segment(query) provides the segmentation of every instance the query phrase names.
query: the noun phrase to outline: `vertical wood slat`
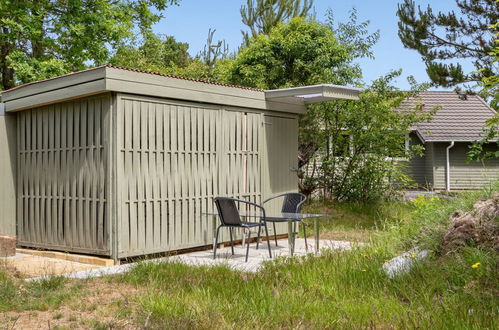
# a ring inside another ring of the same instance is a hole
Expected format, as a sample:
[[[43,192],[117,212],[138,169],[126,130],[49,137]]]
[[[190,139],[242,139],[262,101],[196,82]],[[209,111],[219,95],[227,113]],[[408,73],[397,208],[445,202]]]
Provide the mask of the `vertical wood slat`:
[[[103,99],[110,99],[110,94],[26,110],[20,113],[18,136],[19,140],[18,157],[18,173],[20,185],[18,191],[19,218],[21,223],[19,227],[19,245],[70,251],[109,255],[108,241],[98,244],[97,239],[102,234],[96,224],[100,222],[105,223],[104,214],[98,219],[97,205],[106,203],[105,197],[97,187],[97,182],[103,182],[103,172],[98,169],[107,168],[105,160],[95,156],[104,149],[104,145],[96,138],[103,122],[94,116],[94,108],[99,107]],[[78,109],[89,106],[85,113]]]
[[[138,203],[132,202],[139,199],[138,190],[138,171],[137,167],[140,161],[139,156],[140,156],[137,152],[133,152],[133,156],[131,172],[132,177],[130,189],[131,199],[130,198],[131,209],[131,213],[130,217],[131,221],[130,230],[130,242],[131,248],[136,250],[139,248],[137,243],[138,231],[138,213],[139,207]],[[138,107],[138,102],[132,102],[132,124],[133,126],[131,132],[133,135],[132,150],[140,148],[139,134],[140,126],[140,110]]]
[[[17,150],[25,150],[26,146],[26,140],[25,142],[26,132],[26,117],[25,112],[21,112],[18,116],[16,124],[17,130]],[[24,230],[24,224],[26,217],[25,213],[27,207],[25,199],[19,200],[18,197],[16,213],[17,223],[17,235],[18,237],[23,234]],[[25,195],[26,193],[26,184],[25,180],[24,175],[25,168],[18,168],[18,172],[16,180],[18,189],[18,194]],[[25,154],[21,156],[19,152],[16,154],[17,160],[17,164],[25,164]]]

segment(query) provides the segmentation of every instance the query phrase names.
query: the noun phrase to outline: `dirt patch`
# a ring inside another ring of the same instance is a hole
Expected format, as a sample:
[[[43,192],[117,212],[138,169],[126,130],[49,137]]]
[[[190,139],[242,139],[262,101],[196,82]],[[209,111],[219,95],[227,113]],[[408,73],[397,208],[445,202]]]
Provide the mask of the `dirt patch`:
[[[19,254],[13,257],[0,258],[2,265],[9,269],[16,277],[27,278],[52,275],[58,275],[78,271],[93,269],[100,267],[100,266],[85,264],[71,261],[32,255],[19,255]]]
[[[358,242],[365,242],[369,241],[372,232],[366,231],[362,231],[347,230],[343,231],[330,231],[320,234],[320,239],[323,240],[344,241],[360,243]]]
[[[134,299],[140,292],[140,290],[128,284],[115,280],[111,280],[104,278],[88,280],[85,284],[86,288],[83,296],[70,301],[63,306],[55,310],[39,311],[25,311],[19,312],[13,311],[4,313],[0,317],[0,329],[42,329],[65,328],[81,329],[106,328],[138,328],[141,326],[134,323]]]
[[[16,237],[8,236],[4,236],[0,235],[0,256],[4,257],[9,256],[15,255],[16,251],[16,241],[17,243]]]
[[[459,210],[455,212],[450,216],[451,226],[448,232],[444,235],[442,245],[442,251],[446,253],[464,246],[479,246],[488,248],[492,248],[499,252],[499,227],[497,224],[497,219],[499,216],[499,193],[496,193],[492,198],[478,201],[474,203],[473,209],[470,213]]]

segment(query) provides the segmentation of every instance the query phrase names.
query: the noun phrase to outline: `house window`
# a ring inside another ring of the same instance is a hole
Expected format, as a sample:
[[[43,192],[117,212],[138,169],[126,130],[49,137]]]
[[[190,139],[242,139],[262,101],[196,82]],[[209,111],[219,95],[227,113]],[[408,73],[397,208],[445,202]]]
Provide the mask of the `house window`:
[[[405,138],[400,146],[400,149],[394,150],[389,150],[387,159],[390,160],[402,160],[406,159],[409,155],[411,145],[410,141],[411,141],[409,134],[405,134]]]

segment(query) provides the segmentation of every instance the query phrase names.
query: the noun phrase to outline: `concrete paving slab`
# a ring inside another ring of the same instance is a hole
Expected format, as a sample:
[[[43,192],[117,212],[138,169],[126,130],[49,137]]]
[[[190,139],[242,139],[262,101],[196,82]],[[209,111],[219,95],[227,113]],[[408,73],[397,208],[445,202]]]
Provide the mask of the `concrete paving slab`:
[[[245,262],[246,249],[240,245],[234,247],[234,255],[232,255],[230,246],[225,247],[217,250],[217,258],[213,260],[213,250],[195,252],[171,257],[171,259],[190,265],[197,266],[206,265],[208,266],[224,264],[236,270],[251,272],[257,272],[263,265],[264,261],[271,260],[268,253],[267,243],[264,241],[256,251],[256,244],[251,244],[249,252],[248,262]],[[314,254],[315,241],[312,239],[307,239],[308,247],[308,251],[305,247],[305,243],[304,239],[296,239],[294,256],[303,256],[307,254]],[[278,245],[276,246],[274,241],[271,241],[271,250],[273,258],[285,257],[289,257],[288,239],[284,240],[278,240]],[[336,241],[331,241],[319,240],[320,249],[334,249],[347,250],[352,248],[350,242]]]
[[[213,260],[213,250],[198,251],[179,255],[155,259],[151,259],[145,262],[163,263],[168,262],[180,262],[187,265],[198,266],[205,266],[226,265],[235,270],[247,272],[257,272],[263,265],[264,261],[273,260],[269,258],[267,243],[263,242],[258,250],[256,250],[256,243],[251,243],[250,248],[248,262],[245,262],[245,257],[246,249],[239,244],[234,247],[234,255],[232,255],[230,246],[217,249],[217,258]],[[99,267],[86,270],[76,271],[60,275],[69,278],[73,278],[82,279],[110,275],[121,274],[129,271],[136,263],[106,267]],[[271,241],[271,250],[274,259],[280,257],[289,257],[288,241],[279,239],[277,247],[274,241]],[[352,248],[351,242],[340,241],[320,240],[319,243],[320,249],[329,249],[348,250]],[[301,256],[314,253],[315,240],[308,238],[308,252],[305,246],[304,239],[297,239],[294,256]],[[47,277],[45,274],[44,275],[31,278],[26,280],[39,280]]]

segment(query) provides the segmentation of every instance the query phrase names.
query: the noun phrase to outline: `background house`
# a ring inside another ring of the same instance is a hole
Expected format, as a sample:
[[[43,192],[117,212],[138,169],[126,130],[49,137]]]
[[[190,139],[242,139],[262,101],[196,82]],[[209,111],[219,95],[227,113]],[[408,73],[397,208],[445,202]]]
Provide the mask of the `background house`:
[[[470,144],[474,141],[481,139],[484,126],[486,121],[494,116],[495,112],[483,99],[476,95],[462,95],[452,91],[428,91],[421,93],[417,101],[423,103],[423,109],[431,110],[435,106],[441,106],[431,121],[418,124],[410,135],[410,144],[424,144],[425,150],[423,157],[414,157],[409,163],[410,173],[419,186],[442,190],[448,188],[452,190],[471,189],[478,188],[490,182],[499,178],[499,159],[493,159],[484,163],[476,162],[466,162]],[[497,143],[491,143],[485,147],[490,150],[497,150]],[[415,102],[415,99],[407,102]]]

